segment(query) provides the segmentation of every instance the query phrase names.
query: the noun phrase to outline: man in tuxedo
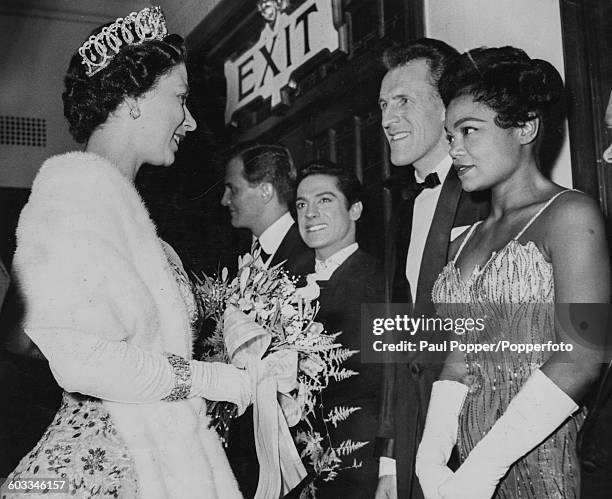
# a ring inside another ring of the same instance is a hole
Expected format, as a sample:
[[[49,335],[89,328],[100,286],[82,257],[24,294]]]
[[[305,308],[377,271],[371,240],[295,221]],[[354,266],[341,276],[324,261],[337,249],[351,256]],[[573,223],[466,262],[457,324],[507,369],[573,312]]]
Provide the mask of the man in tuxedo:
[[[322,159],[309,164],[300,172],[296,197],[296,214],[300,233],[307,245],[315,250],[315,271],[308,280],[316,279],[320,290],[319,301],[320,309],[316,319],[322,323],[328,332],[343,331],[338,340],[345,348],[361,350],[361,303],[380,303],[384,301],[384,271],[378,261],[361,249],[356,241],[356,223],[362,213],[361,184],[354,174],[346,169]],[[343,470],[334,481],[317,483],[318,497],[372,498],[376,485],[378,463],[373,455],[372,449],[376,434],[382,366],[378,364],[361,364],[358,353],[344,363],[344,367],[357,371],[358,375],[339,382],[331,382],[321,396],[326,412],[336,406],[362,407],[337,427],[328,426],[333,446],[338,446],[346,439],[370,443],[344,459],[341,466],[350,466],[354,459],[363,464],[360,468]]]
[[[273,266],[283,262],[283,268],[293,275],[304,275],[314,270],[313,251],[304,244],[289,210],[295,195],[295,170],[290,153],[285,147],[278,145],[245,145],[232,155],[226,167],[225,188],[221,203],[229,209],[233,228],[247,228],[252,234],[251,252],[257,249],[264,264]],[[257,488],[259,469],[253,434],[252,408],[232,422],[229,433],[227,455],[245,498],[253,498]]]
[[[295,192],[295,168],[289,151],[284,146],[269,144],[271,145],[251,145],[243,147],[231,157],[226,167],[225,188],[221,203],[229,209],[232,227],[249,229],[252,235],[252,249],[259,248],[262,260],[269,266],[284,262],[283,266],[291,275],[304,275],[312,270],[312,251],[303,242],[288,207],[293,203]]]
[[[445,109],[438,92],[438,82],[445,69],[459,54],[444,42],[423,38],[407,45],[389,47],[382,56],[387,71],[381,83],[379,98],[383,127],[390,149],[390,159],[394,166],[411,168],[410,182],[400,192],[401,200],[394,215],[386,243],[385,261],[388,299],[396,303],[414,303],[414,317],[432,314],[431,293],[433,284],[446,262],[450,242],[470,225],[488,214],[488,195],[481,196],[464,193],[450,157],[444,126]],[[414,463],[426,416],[432,384],[440,375],[443,358],[427,352],[418,352],[406,358],[404,363],[386,363],[384,368],[376,452],[379,457],[379,480],[375,498],[423,498],[422,492],[414,471]]]

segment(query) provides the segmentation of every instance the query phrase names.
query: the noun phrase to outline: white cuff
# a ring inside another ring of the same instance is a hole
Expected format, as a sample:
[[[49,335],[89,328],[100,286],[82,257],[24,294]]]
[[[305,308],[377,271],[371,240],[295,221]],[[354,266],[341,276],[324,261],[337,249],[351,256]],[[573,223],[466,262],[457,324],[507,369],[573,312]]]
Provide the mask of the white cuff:
[[[386,475],[397,475],[396,465],[396,461],[395,459],[383,456],[379,456],[379,472],[378,474],[379,478]]]
[[[246,371],[235,367],[231,364],[215,362],[191,361],[192,375],[192,383],[191,396],[199,396],[214,401],[228,401],[234,403],[238,406],[238,411],[239,415],[243,413],[251,402],[251,394],[250,379]]]

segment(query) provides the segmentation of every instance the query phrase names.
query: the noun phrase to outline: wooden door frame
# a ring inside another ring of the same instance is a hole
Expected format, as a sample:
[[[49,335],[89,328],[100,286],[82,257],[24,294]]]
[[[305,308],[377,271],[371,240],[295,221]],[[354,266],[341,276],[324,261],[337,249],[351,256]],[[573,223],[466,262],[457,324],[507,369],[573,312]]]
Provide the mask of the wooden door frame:
[[[611,87],[609,70],[605,72],[602,63],[604,57],[610,57],[611,41],[606,39],[605,32],[606,23],[611,22],[604,12],[607,0],[560,0],[566,87],[568,96],[567,105],[571,153],[573,186],[598,199],[610,227],[612,195],[610,168],[603,161],[601,156],[607,145],[606,130],[604,124],[604,115]]]

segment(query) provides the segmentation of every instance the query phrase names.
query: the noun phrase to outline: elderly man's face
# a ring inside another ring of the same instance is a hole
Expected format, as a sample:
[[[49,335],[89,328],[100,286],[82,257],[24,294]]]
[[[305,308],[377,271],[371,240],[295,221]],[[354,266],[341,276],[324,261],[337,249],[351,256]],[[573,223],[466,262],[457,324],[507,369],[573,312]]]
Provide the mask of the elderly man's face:
[[[444,129],[445,110],[436,88],[432,83],[428,64],[425,59],[416,59],[404,65],[389,70],[382,80],[379,97],[379,103],[381,111],[381,122],[390,147],[390,158],[393,165],[400,166],[412,164],[420,171],[427,166],[433,167],[439,160],[441,148],[446,148]]]

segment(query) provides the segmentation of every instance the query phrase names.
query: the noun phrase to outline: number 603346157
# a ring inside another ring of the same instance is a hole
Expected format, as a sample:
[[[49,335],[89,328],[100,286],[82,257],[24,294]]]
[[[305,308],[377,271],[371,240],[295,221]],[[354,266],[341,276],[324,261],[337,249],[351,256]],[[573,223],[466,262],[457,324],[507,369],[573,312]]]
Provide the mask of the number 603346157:
[[[10,496],[11,493],[26,493],[30,492],[35,493],[55,493],[68,492],[68,481],[63,479],[24,478],[14,479],[5,481],[0,488],[0,493]]]

